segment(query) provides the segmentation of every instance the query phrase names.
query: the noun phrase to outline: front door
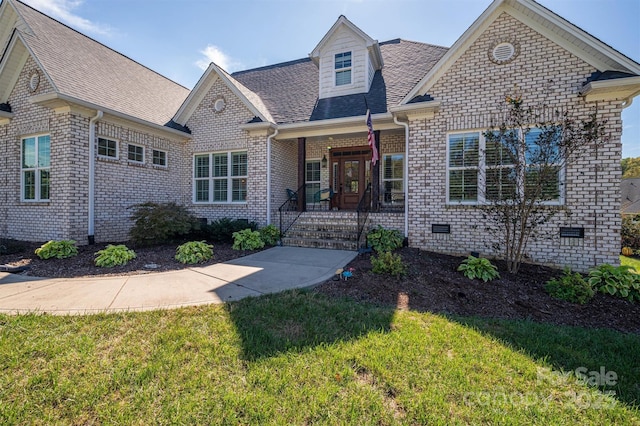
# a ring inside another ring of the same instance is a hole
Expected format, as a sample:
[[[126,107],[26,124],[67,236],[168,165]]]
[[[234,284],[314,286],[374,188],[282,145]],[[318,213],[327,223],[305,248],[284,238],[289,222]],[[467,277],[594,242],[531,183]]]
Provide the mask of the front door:
[[[354,148],[332,149],[331,153],[332,173],[332,181],[334,188],[336,194],[334,198],[334,206],[343,210],[354,210],[357,208],[361,198],[367,186],[370,182],[371,156],[371,151],[367,148],[354,147]]]

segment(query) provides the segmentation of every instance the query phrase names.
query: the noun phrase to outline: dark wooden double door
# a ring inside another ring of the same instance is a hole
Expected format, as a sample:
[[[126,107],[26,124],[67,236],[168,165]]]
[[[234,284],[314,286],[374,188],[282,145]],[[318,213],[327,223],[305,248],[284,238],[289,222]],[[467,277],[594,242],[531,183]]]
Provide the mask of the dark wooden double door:
[[[371,149],[360,147],[354,147],[352,148],[336,148],[331,150],[330,159],[331,168],[330,173],[330,181],[335,194],[332,203],[333,207],[336,207],[341,210],[355,210],[363,194],[371,180]]]

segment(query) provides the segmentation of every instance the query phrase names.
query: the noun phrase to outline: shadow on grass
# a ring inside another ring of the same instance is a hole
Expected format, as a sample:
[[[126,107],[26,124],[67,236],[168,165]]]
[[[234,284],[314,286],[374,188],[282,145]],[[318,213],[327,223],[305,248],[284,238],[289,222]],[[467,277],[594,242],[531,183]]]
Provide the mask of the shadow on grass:
[[[449,316],[448,318],[498,340],[507,346],[547,363],[556,371],[571,372],[592,385],[600,383],[599,389],[606,392],[613,391],[616,399],[637,408],[640,408],[640,364],[637,359],[640,352],[640,335],[627,334],[605,329],[592,329],[539,323],[523,320],[505,320]],[[553,380],[543,375],[538,380]]]
[[[391,308],[382,308],[359,303],[346,299],[335,299],[307,290],[294,290],[255,298],[248,298],[226,305],[242,343],[244,357],[248,362],[290,351],[300,352],[319,345],[356,339],[372,331],[389,331],[395,310]]]

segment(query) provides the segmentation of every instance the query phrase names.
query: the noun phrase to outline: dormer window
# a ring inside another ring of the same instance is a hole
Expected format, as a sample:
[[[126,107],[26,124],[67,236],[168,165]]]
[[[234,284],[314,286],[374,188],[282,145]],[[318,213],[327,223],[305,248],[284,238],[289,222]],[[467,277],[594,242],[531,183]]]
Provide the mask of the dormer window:
[[[352,56],[351,52],[345,52],[341,53],[335,54],[335,85],[337,86],[348,85],[352,82],[351,78],[352,64]]]

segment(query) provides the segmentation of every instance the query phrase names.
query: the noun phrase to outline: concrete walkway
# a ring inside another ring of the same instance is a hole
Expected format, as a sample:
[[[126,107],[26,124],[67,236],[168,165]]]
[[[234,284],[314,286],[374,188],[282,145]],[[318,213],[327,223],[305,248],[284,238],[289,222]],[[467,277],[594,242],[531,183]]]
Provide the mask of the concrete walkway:
[[[54,314],[77,314],[126,311],[139,311],[228,302],[251,296],[258,296],[290,289],[308,287],[321,283],[332,277],[338,269],[343,267],[356,257],[356,252],[348,251],[287,247],[277,247],[227,262],[203,267],[191,267],[184,270],[115,277],[48,279],[0,273],[0,313],[11,313],[44,312]]]

